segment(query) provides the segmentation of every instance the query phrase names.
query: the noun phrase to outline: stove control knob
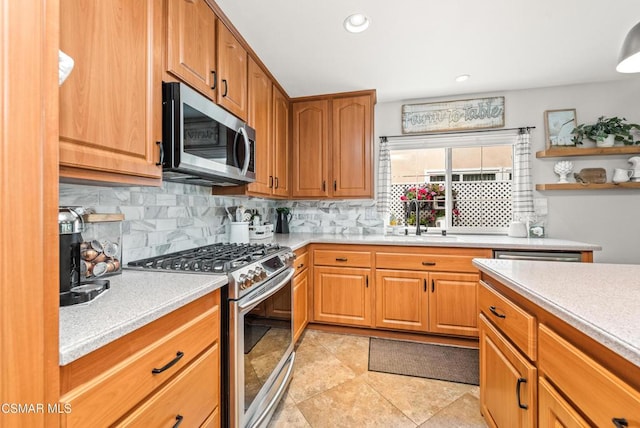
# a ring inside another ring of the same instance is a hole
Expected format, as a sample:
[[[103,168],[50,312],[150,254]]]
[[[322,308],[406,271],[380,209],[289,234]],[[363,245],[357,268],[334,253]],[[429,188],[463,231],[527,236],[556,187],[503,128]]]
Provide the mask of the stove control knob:
[[[267,277],[267,273],[264,268],[260,267],[256,267],[255,271],[256,279],[258,280],[262,280],[266,278]]]
[[[256,272],[255,270],[250,269],[247,273],[247,281],[251,284],[253,284],[256,280],[257,279]]]
[[[237,281],[240,288],[242,290],[246,289],[250,284],[247,283],[247,276],[244,274],[240,274]]]

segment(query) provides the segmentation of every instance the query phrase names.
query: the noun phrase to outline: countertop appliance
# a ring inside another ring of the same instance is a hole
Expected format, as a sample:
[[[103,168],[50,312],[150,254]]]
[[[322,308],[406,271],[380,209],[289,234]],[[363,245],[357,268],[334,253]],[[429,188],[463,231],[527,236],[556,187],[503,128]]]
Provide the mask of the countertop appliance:
[[[244,122],[183,83],[163,83],[163,141],[161,147],[161,161],[163,168],[163,180],[210,186],[237,185],[255,181],[255,131]]]
[[[81,282],[81,247],[83,240],[81,233],[84,229],[82,218],[74,209],[60,206],[58,215],[59,233],[59,282],[60,306],[67,306],[89,302],[110,288],[109,280],[97,280]]]
[[[127,263],[129,268],[202,274],[219,274],[228,276],[229,285],[223,289],[222,320],[222,373],[227,374],[223,379],[222,426],[239,427],[266,427],[291,378],[295,353],[293,349],[293,331],[292,278],[295,270],[292,266],[295,256],[290,248],[273,243],[229,244],[220,243]],[[260,361],[259,373],[253,363]]]
[[[494,250],[494,259],[519,260],[553,261],[568,262],[582,262],[582,257],[581,252],[565,251],[530,251],[508,250]]]

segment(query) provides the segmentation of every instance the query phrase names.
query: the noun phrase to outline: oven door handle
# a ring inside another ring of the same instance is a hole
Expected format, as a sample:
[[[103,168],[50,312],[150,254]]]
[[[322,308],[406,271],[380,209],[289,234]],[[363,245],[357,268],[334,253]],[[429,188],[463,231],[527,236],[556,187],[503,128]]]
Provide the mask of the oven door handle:
[[[287,274],[285,276],[278,284],[274,286],[269,289],[264,293],[260,294],[252,299],[245,302],[238,302],[238,309],[242,312],[247,312],[247,310],[250,310],[257,304],[271,296],[286,286],[286,285],[292,278],[295,272],[294,268],[290,267]]]

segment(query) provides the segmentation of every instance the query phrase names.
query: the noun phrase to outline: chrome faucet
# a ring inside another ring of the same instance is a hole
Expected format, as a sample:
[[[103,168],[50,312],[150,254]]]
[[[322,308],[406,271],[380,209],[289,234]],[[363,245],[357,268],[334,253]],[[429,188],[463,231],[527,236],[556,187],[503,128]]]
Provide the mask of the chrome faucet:
[[[415,202],[416,208],[416,236],[417,236],[421,235],[420,222],[420,203],[417,199],[413,199],[410,204]]]

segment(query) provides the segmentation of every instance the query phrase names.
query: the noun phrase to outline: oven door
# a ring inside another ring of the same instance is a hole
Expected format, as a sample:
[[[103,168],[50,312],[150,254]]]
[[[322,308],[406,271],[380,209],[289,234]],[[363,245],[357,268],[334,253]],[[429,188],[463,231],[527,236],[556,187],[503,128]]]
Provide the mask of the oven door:
[[[230,427],[262,426],[268,421],[290,380],[293,363],[293,331],[292,278],[295,270],[290,267],[260,286],[251,293],[236,301],[230,300],[229,304],[230,322],[229,346],[230,392]]]

